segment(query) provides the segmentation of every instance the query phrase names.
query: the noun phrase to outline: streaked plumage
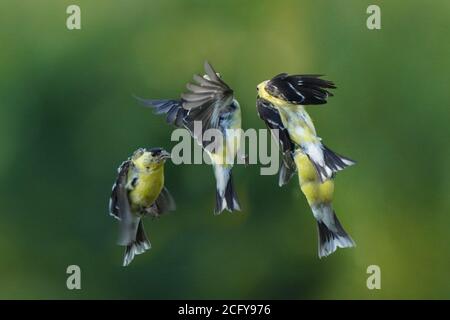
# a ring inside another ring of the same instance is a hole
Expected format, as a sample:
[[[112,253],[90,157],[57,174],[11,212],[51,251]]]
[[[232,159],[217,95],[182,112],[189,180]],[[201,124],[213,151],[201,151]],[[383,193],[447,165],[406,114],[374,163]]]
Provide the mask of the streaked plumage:
[[[180,100],[148,100],[140,99],[144,104],[154,109],[156,114],[165,114],[167,123],[189,130],[192,136],[204,149],[210,156],[213,166],[216,182],[216,203],[215,214],[220,214],[225,208],[229,211],[240,210],[239,202],[232,181],[232,171],[234,160],[239,149],[241,136],[241,114],[239,104],[233,95],[233,91],[218,75],[209,63],[204,62],[205,76],[194,75],[193,80],[197,83],[188,83],[186,87],[188,92],[182,94]],[[198,133],[194,129],[194,121],[202,122],[202,135],[209,129],[217,129],[224,135],[222,143],[213,143],[201,140]],[[236,129],[232,131],[227,129]]]
[[[276,119],[283,128],[287,131],[292,142],[306,153],[316,168],[322,181],[331,178],[334,173],[354,164],[352,160],[336,154],[321,143],[322,139],[317,136],[313,122],[303,106],[309,104],[316,105],[326,103],[327,97],[333,95],[325,89],[336,88],[332,82],[320,79],[317,75],[296,75],[290,76],[283,73],[275,77],[271,80],[265,81],[258,85],[258,111],[262,116],[266,113],[259,111],[264,108],[272,108],[280,119]],[[267,118],[273,122],[276,121],[271,118]]]
[[[307,200],[310,207],[317,222],[319,247],[318,251],[319,257],[327,256],[335,251],[338,247],[343,248],[356,246],[351,237],[345,231],[339,221],[333,209],[332,204],[334,189],[334,182],[332,178],[322,182],[317,171],[308,156],[299,149],[294,152],[295,163],[298,170],[298,174],[300,187]]]
[[[313,122],[303,106],[325,104],[328,97],[333,95],[327,90],[336,88],[333,83],[322,79],[317,75],[290,75],[283,73],[270,80],[258,84],[257,113],[274,135],[277,129],[277,135],[283,157],[279,172],[279,185],[281,186],[287,183],[297,170],[301,189],[308,201],[318,225],[319,241],[319,257],[326,256],[335,251],[337,247],[350,247],[355,245],[352,239],[343,229],[332,208],[334,185],[333,181],[335,173],[356,162],[333,152],[322,143],[322,139],[318,137]]]
[[[118,176],[112,190],[109,206],[109,211],[112,216],[119,220],[119,237],[118,244],[126,247],[123,263],[125,267],[133,260],[135,255],[140,254],[151,248],[151,245],[146,235],[143,224],[142,218],[146,216],[158,217],[162,214],[166,212],[175,210],[175,202],[169,192],[164,186],[164,164],[166,159],[171,156],[168,152],[160,148],[155,148],[148,150],[142,148],[135,151],[129,159],[122,163],[118,170]]]

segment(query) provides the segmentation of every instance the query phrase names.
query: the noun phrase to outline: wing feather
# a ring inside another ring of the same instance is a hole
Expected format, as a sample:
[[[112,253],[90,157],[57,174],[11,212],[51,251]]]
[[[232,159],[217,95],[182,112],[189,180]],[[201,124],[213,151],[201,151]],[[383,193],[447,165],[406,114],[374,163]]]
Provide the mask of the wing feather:
[[[132,168],[132,163],[130,159],[121,164],[118,170],[118,176],[112,190],[112,193],[110,201],[110,209],[109,207],[110,214],[119,220],[119,234],[118,245],[128,245],[135,241],[140,218],[132,214],[131,208],[128,197],[128,192],[126,188],[129,170]]]
[[[207,86],[203,86],[203,87],[199,85],[191,83],[187,83],[186,86],[186,88],[190,91],[194,93],[209,93],[212,91],[217,92],[216,87]]]
[[[233,102],[233,91],[218,75],[209,63],[206,60],[204,66],[206,76],[202,77],[196,74],[193,78],[197,84],[190,83],[186,85],[188,92],[181,94],[183,108],[189,111],[184,119],[185,127],[189,129],[196,140],[198,135],[192,131],[194,122],[198,121],[202,123],[202,134],[210,128],[219,129],[220,119],[221,115],[230,111],[230,106]]]
[[[112,189],[109,205],[109,214],[119,220],[121,220],[121,217],[124,211],[129,210],[129,206],[127,194],[125,188],[129,167],[130,169],[131,162],[130,160],[126,160],[119,166],[118,170],[118,175]]]
[[[259,117],[264,121],[271,131],[275,129],[279,129],[278,138],[282,152],[293,152],[295,148],[295,145],[290,138],[289,134],[287,130],[282,123],[281,118],[276,108],[271,105],[271,103],[264,99],[258,97],[257,102],[257,108]]]
[[[270,94],[274,96],[295,104],[310,105],[318,105],[327,103],[327,98],[334,95],[327,89],[336,89],[336,85],[331,81],[326,80],[319,78],[323,75],[317,75],[313,74],[307,75],[289,75],[285,73],[276,76],[269,81],[266,87],[266,89]]]
[[[190,83],[186,85],[188,92],[182,94],[183,107],[190,110],[191,109],[206,105],[205,112],[210,112],[219,115],[222,108],[226,108],[233,100],[233,91],[217,74],[209,63],[205,61],[204,69],[207,76],[203,77],[195,74],[193,78],[198,84],[194,84]],[[219,109],[218,113],[208,109]]]
[[[186,116],[188,111],[183,108],[181,100],[143,99],[138,97],[134,97],[144,105],[153,109],[156,114],[166,114],[166,121],[170,124],[174,125],[177,127],[184,127],[183,122],[184,117]]]
[[[161,192],[155,202],[150,209],[148,213],[149,213],[156,216],[162,215],[161,214],[176,210],[176,206],[174,198],[172,196],[166,187],[163,187],[162,191]]]
[[[283,158],[280,164],[279,175],[279,185],[282,186],[287,184],[296,171],[295,163],[293,157],[293,153],[295,149],[295,145],[292,141],[287,130],[283,124],[280,116],[276,108],[271,105],[271,103],[266,100],[261,98],[257,98],[257,108],[259,117],[264,121],[274,137],[278,139]],[[274,134],[276,129],[279,134]]]

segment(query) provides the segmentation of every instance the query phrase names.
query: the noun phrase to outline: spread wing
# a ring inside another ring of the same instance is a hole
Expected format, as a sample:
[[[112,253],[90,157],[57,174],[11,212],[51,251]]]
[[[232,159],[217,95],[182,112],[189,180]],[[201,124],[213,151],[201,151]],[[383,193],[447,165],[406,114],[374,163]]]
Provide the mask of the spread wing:
[[[160,99],[145,99],[134,96],[139,101],[145,106],[152,108],[156,114],[166,114],[166,122],[180,128],[184,127],[184,119],[189,111],[182,107],[182,100]]]
[[[266,100],[261,98],[257,98],[257,109],[259,117],[264,121],[274,137],[278,140],[283,156],[283,160],[280,165],[279,176],[279,185],[282,186],[287,183],[296,171],[296,168],[293,157],[293,153],[295,149],[295,145],[291,140],[288,132],[282,122],[279,114],[276,108],[271,105],[271,103]]]
[[[228,112],[232,112],[235,108],[233,105],[233,91],[217,74],[211,65],[206,61],[204,65],[205,73],[204,77],[197,74],[193,76],[194,83],[188,83],[186,86],[188,92],[182,94],[180,100],[166,99],[144,99],[136,97],[143,105],[153,108],[156,114],[165,114],[167,123],[188,129],[197,142],[204,147],[210,144],[208,141],[202,142],[200,138],[200,133],[203,134],[207,129],[212,128],[220,129],[220,119],[221,115]],[[201,132],[195,132],[194,125],[195,120],[201,122]]]
[[[271,95],[294,104],[311,105],[315,105],[326,104],[328,96],[333,96],[333,94],[326,89],[335,89],[336,87],[332,81],[321,79],[321,75],[289,75],[285,73],[282,73],[271,79],[267,84],[266,89]]]
[[[187,83],[188,92],[182,94],[182,107],[189,111],[184,119],[185,125],[191,132],[196,139],[199,133],[194,132],[194,121],[200,121],[202,124],[202,133],[211,128],[219,129],[220,116],[225,113],[233,109],[232,104],[234,98],[233,91],[217,74],[211,65],[206,60],[204,66],[206,75],[203,77],[196,74],[192,79],[197,83]]]

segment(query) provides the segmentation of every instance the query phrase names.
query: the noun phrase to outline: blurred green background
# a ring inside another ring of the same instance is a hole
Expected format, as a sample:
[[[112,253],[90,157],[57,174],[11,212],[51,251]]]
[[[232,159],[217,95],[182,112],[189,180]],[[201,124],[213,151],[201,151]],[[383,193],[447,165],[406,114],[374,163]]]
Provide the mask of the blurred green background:
[[[309,299],[450,298],[450,200],[449,139],[450,1],[312,1],[199,1],[109,1],[28,1],[0,0],[0,190],[0,298],[152,298],[202,298]],[[332,149],[357,160],[358,165],[337,175],[335,207],[342,223],[359,245],[353,250],[340,250],[326,259],[318,260],[315,222],[295,179],[285,188],[278,188],[276,176],[259,176],[259,165],[235,167],[235,185],[242,202],[243,212],[213,216],[214,182],[211,168],[206,165],[166,166],[167,185],[177,200],[178,211],[160,219],[144,221],[154,249],[136,258],[129,268],[121,268],[123,249],[116,246],[117,224],[107,213],[108,200],[118,165],[140,146],[160,146],[170,149],[171,128],[132,98],[133,94],[149,98],[178,97],[193,73],[202,72],[203,60],[208,59],[234,89],[241,104],[244,128],[265,128],[255,113],[256,84],[280,72],[325,74],[339,86],[328,106],[309,109],[320,135]],[[366,28],[366,6],[374,3],[381,6],[382,30],[372,32]],[[66,8],[70,3],[81,6],[82,30],[66,30]],[[66,268],[75,263],[82,269],[82,291],[66,289]],[[366,269],[371,264],[380,265],[382,274],[381,290],[366,289]]]

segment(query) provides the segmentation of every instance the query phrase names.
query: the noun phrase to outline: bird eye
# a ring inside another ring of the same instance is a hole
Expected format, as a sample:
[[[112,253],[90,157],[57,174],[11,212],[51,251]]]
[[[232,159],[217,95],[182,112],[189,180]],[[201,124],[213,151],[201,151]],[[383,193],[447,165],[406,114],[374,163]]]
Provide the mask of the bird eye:
[[[154,150],[156,151],[152,151],[151,154],[153,157],[157,156],[162,152],[159,150]]]

